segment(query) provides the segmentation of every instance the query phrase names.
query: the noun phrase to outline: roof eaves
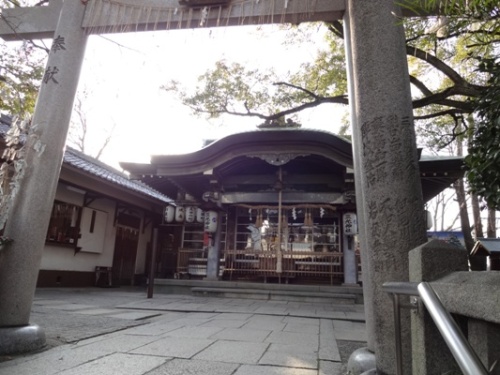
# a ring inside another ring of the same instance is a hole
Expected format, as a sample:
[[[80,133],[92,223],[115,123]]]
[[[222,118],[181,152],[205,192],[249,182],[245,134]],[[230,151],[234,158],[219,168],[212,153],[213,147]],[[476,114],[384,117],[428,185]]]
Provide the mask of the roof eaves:
[[[126,174],[98,160],[69,147],[66,150],[64,157],[64,163],[83,171],[89,174],[112,183],[121,187],[147,196],[158,200],[165,203],[173,203],[172,199],[143,183],[139,181],[130,180]]]

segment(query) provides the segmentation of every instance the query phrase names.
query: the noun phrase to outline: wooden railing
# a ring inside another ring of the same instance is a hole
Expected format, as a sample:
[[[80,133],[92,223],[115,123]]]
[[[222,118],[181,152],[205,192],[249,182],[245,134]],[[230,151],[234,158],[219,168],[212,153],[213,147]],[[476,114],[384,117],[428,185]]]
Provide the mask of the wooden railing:
[[[283,251],[281,253],[272,251],[234,250],[227,250],[225,253],[225,272],[231,279],[242,275],[249,276],[275,277],[292,278],[300,276],[319,277],[328,279],[332,285],[334,278],[343,278],[343,271],[342,262],[343,254],[334,252],[322,252],[300,251],[287,252]]]
[[[287,279],[299,277],[323,278],[333,284],[334,279],[343,279],[343,254],[339,252],[285,251],[280,252],[272,251],[242,250],[227,250],[220,254],[219,276],[223,275],[231,280],[240,277],[250,276],[268,278],[274,277]],[[177,264],[177,277],[192,276],[206,276],[207,264],[207,254],[206,250],[179,249]]]
[[[207,250],[179,249],[177,260],[177,277],[190,276],[206,276],[207,270]],[[224,256],[223,252],[220,256],[219,275],[222,276],[224,269],[225,264],[224,260]]]

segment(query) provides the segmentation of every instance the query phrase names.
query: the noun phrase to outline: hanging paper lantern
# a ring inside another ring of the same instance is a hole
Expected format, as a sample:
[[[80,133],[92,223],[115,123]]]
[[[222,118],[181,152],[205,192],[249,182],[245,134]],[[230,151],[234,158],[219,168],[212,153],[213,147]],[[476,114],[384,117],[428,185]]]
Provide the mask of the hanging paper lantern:
[[[185,219],[185,208],[182,206],[178,206],[176,207],[175,216],[175,220],[178,222],[183,222]]]
[[[185,212],[185,221],[189,223],[191,223],[195,221],[196,215],[196,207],[191,206],[187,206]]]
[[[174,221],[175,211],[175,207],[170,205],[169,205],[165,207],[164,216],[164,218],[165,222],[170,223]]]
[[[207,211],[206,213],[205,211],[204,230],[207,232],[212,233],[216,232],[217,228],[217,212],[215,211]]]
[[[200,208],[196,208],[196,222],[201,223],[205,222],[204,221],[204,213],[202,209]]]
[[[344,234],[349,235],[354,235],[358,233],[357,218],[356,214],[354,213],[345,213],[344,216]]]

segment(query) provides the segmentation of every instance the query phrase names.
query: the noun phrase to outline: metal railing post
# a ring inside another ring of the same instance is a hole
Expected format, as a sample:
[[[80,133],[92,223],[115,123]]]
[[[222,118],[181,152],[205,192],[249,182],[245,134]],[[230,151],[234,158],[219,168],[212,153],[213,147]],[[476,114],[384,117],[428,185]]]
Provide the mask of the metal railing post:
[[[393,303],[394,318],[395,330],[395,338],[396,360],[396,375],[403,375],[402,355],[401,332],[401,324],[399,296],[398,294],[392,293]]]
[[[451,315],[444,307],[441,301],[428,282],[417,283],[407,282],[388,282],[383,285],[383,291],[391,294],[393,298],[396,347],[397,374],[402,375],[402,353],[401,342],[400,305],[399,295],[407,295],[420,297],[422,301],[463,373],[467,375],[487,375],[488,372],[477,355],[474,351]]]
[[[455,321],[448,311],[443,306],[439,298],[428,283],[422,281],[417,288],[420,296],[423,302],[430,314],[433,320],[445,341],[463,373],[472,375],[481,374],[489,374],[472,348]]]

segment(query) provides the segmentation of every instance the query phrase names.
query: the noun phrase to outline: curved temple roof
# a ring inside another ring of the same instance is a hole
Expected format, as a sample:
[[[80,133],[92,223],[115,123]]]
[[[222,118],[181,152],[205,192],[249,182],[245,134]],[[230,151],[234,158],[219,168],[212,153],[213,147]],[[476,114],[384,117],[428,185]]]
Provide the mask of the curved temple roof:
[[[181,155],[152,155],[150,164],[121,163],[122,167],[131,173],[131,178],[139,179],[170,197],[180,188],[198,198],[215,183],[225,191],[231,191],[235,194],[268,189],[276,182],[277,166],[282,166],[285,173],[284,182],[295,190],[310,193],[330,191],[345,191],[346,174],[352,173],[353,163],[352,144],[345,139],[326,131],[298,129],[270,129],[238,133],[222,138],[195,152]],[[424,197],[424,201],[428,201],[463,175],[463,160],[459,158],[422,158],[419,162]]]

